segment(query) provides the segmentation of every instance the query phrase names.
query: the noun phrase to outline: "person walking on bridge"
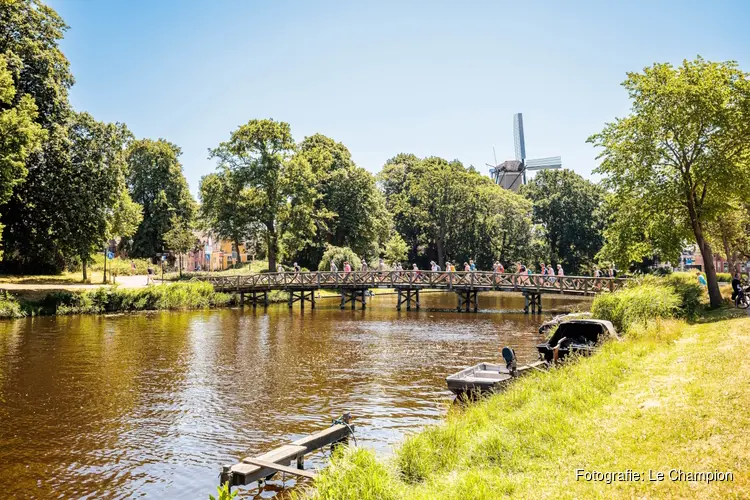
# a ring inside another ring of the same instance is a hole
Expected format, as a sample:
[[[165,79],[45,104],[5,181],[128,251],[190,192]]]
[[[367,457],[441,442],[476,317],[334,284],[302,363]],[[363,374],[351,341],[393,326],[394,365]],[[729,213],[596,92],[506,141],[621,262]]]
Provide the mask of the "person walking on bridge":
[[[464,272],[469,272],[471,269],[468,263],[466,262],[464,262]]]
[[[560,277],[564,277],[564,272],[562,267],[559,263],[557,266],[557,276]]]
[[[280,262],[278,265],[277,263],[277,273],[282,274],[285,272],[284,268]]]
[[[348,274],[352,271],[350,263],[347,261],[345,261],[344,264],[344,273]]]
[[[367,272],[368,270],[368,265],[365,257],[363,257],[362,260],[361,271],[363,272]]]
[[[334,273],[338,272],[338,268],[334,260],[332,259],[330,263],[330,271]]]
[[[477,269],[475,262],[474,263],[473,259],[470,259],[469,262],[470,271],[476,271]]]

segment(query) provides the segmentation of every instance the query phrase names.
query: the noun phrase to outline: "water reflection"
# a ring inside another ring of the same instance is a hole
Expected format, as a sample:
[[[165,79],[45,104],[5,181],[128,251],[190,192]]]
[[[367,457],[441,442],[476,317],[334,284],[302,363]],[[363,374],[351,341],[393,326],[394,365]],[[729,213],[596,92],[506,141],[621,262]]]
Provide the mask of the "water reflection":
[[[215,488],[219,467],[330,425],[330,418],[349,410],[354,414],[359,444],[385,454],[409,431],[441,418],[450,399],[443,377],[475,362],[499,360],[501,345],[513,345],[521,362],[535,359],[536,329],[544,317],[519,314],[523,299],[499,294],[480,295],[480,307],[486,314],[456,313],[453,294],[423,294],[421,311],[396,312],[394,296],[376,297],[365,311],[339,310],[335,299],[322,299],[315,310],[288,310],[286,304],[260,309],[126,315],[37,318],[0,323],[0,486],[6,496],[120,498],[144,495],[156,497],[204,497]],[[545,308],[557,311],[586,304],[563,298],[545,300]],[[271,487],[262,492],[261,497],[273,496],[277,491]]]

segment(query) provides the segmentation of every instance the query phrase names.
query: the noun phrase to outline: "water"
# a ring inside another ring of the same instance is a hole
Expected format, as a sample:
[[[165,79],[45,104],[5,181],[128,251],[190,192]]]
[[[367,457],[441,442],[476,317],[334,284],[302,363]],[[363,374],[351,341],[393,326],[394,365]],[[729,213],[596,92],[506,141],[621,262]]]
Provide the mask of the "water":
[[[499,361],[502,345],[513,345],[521,362],[536,359],[535,345],[541,340],[536,327],[551,314],[537,316],[520,314],[522,297],[499,294],[480,294],[480,314],[456,313],[454,294],[422,294],[422,311],[396,312],[394,296],[375,297],[365,311],[339,310],[336,299],[321,299],[314,311],[275,305],[267,311],[247,309],[98,316],[46,317],[0,322],[0,488],[3,497],[72,498],[126,498],[144,496],[156,498],[204,498],[216,488],[220,467],[330,425],[330,419],[348,410],[353,414],[359,444],[386,456],[407,433],[440,420],[452,399],[445,386],[444,376],[480,361]],[[545,299],[546,308],[559,312],[586,302],[561,297]],[[282,489],[280,479],[262,490],[242,488],[243,494],[271,497]],[[324,465],[325,454],[312,457],[307,466]]]

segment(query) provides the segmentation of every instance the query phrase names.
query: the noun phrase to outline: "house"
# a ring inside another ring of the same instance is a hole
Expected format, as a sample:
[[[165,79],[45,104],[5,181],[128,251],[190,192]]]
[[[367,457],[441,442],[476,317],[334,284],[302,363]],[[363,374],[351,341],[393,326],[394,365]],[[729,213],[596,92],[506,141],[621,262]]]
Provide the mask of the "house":
[[[696,269],[701,271],[705,270],[703,257],[697,245],[693,244],[683,249],[680,259],[680,268],[685,270]],[[729,268],[729,263],[725,260],[724,256],[717,252],[715,252],[713,256],[716,272],[723,272],[727,273],[731,272]],[[748,263],[741,262],[739,271],[744,273],[748,268]]]
[[[192,271],[199,269],[205,271],[215,271],[224,270],[230,268],[238,263],[243,263],[251,261],[251,255],[247,253],[244,244],[240,244],[239,251],[234,243],[226,240],[221,240],[202,233],[197,233],[196,235],[201,244],[198,250],[188,253],[186,259],[183,259],[183,270]]]

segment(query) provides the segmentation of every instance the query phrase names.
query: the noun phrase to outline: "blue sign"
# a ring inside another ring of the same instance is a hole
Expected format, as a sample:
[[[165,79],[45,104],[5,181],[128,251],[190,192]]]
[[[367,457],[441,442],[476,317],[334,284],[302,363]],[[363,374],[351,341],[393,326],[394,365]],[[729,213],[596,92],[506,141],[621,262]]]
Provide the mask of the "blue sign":
[[[113,252],[109,251],[107,253],[107,257],[110,261],[111,260],[115,257],[114,256]]]

